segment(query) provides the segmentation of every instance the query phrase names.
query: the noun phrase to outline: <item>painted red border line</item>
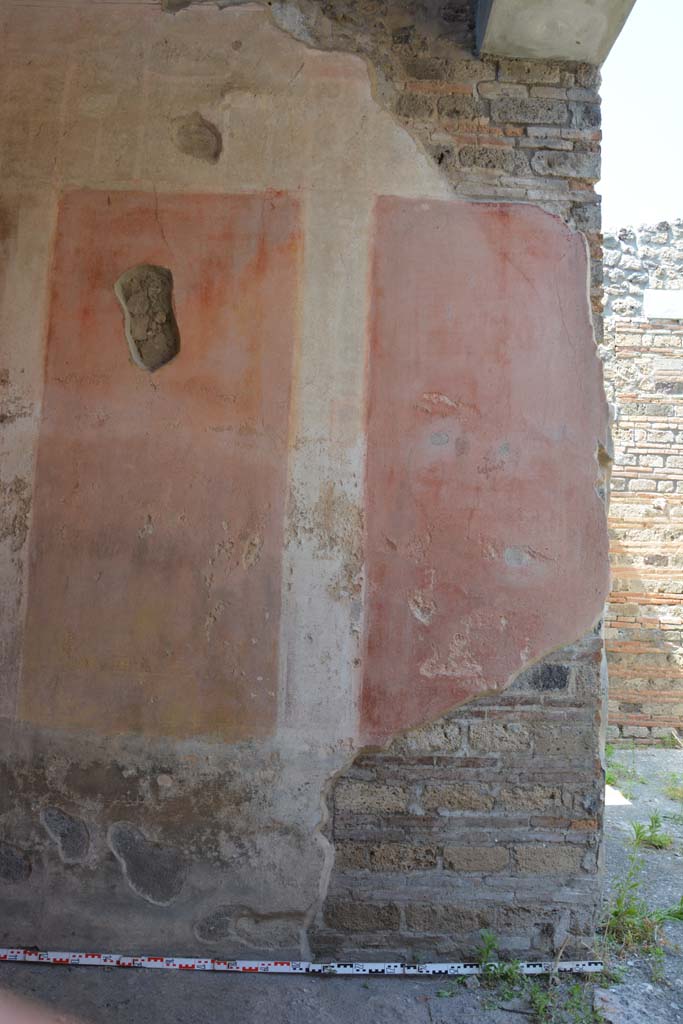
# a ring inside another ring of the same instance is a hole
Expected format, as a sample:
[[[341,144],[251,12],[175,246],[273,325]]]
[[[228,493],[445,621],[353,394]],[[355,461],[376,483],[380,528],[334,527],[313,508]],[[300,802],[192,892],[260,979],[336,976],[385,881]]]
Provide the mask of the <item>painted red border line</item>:
[[[155,956],[137,956],[109,953],[46,951],[15,948],[0,948],[0,962],[18,962],[65,966],[91,966],[246,973],[295,974],[416,976],[425,975],[481,975],[483,968],[481,964],[464,962],[427,963],[418,965],[402,963],[347,962],[317,963],[302,961],[257,961]],[[518,965],[520,973],[528,975],[563,973],[582,974],[599,973],[604,970],[604,962],[595,960],[558,962],[550,961],[523,962]]]

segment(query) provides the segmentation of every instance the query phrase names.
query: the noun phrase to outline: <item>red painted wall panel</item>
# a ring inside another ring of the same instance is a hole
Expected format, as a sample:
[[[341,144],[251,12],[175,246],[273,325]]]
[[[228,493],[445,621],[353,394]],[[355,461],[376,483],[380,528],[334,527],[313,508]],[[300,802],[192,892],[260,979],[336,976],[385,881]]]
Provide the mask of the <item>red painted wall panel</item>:
[[[606,406],[588,313],[586,257],[582,238],[537,208],[386,198],[377,201],[370,341],[366,531],[368,596],[367,644],[362,695],[362,734],[370,742],[436,716],[466,699],[503,687],[513,674],[554,647],[580,637],[598,618],[609,586],[604,508],[595,488],[598,472],[595,450],[606,434]]]
[[[196,196],[84,191],[66,194],[61,205],[54,260],[43,413],[37,462],[21,704],[22,718],[49,726],[109,733],[138,733],[183,736],[202,734],[237,739],[270,733],[275,720],[282,547],[291,381],[297,321],[300,238],[298,203],[284,195]],[[181,336],[180,355],[152,375],[136,366],[129,356],[114,285],[122,271],[145,261],[169,267],[174,277],[174,303]]]

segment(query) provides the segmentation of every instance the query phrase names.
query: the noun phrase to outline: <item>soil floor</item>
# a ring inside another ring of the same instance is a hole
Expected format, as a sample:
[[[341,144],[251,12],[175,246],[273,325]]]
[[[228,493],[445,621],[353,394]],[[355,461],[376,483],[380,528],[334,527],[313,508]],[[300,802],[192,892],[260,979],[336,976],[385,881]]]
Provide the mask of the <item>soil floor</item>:
[[[530,1003],[533,991],[510,993],[503,985],[467,987],[431,979],[314,977],[208,974],[0,964],[0,988],[34,999],[51,1009],[45,1022],[70,1017],[87,1024],[247,1024],[439,1024],[521,1024],[525,1021],[558,1024],[595,1024],[598,1020],[616,1024],[683,1024],[683,950],[683,921],[665,925],[665,952],[658,966],[634,954],[614,963],[622,980],[597,986],[589,982],[576,985],[573,979],[549,991],[555,1006],[544,1012]],[[606,900],[628,868],[633,822],[647,823],[653,811],[662,815],[663,827],[675,840],[669,850],[643,850],[642,896],[651,908],[672,907],[683,895],[683,803],[668,798],[663,791],[674,775],[683,785],[683,749],[620,749],[612,757],[621,791],[608,787],[606,815]],[[43,1024],[43,1019],[5,1012],[0,1004],[0,1024]],[[536,1000],[543,1002],[548,991],[544,984],[535,989]]]

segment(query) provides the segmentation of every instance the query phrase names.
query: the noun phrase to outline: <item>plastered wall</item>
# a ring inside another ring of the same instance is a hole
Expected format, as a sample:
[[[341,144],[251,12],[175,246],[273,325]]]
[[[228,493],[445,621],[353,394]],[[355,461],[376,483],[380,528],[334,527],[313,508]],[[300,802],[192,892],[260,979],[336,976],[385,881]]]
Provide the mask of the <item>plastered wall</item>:
[[[581,234],[534,206],[496,207],[454,197],[452,178],[459,174],[392,114],[384,72],[355,54],[314,48],[292,8],[277,27],[267,11],[251,5],[222,10],[200,5],[173,16],[152,5],[77,3],[42,9],[3,4],[2,203],[3,494],[0,857],[3,938],[14,943],[126,945],[129,949],[307,952],[310,941],[335,943],[325,902],[335,865],[334,786],[368,744],[378,747],[476,697],[497,695],[524,669],[593,630],[608,583],[599,450],[606,449],[606,413],[590,318],[588,250]],[[158,265],[171,272],[180,351],[154,374],[133,362],[115,283],[134,265]],[[565,689],[581,712],[572,748],[590,794],[597,772],[598,675],[581,690],[579,669],[557,669],[535,693]],[[590,796],[590,854],[566,855],[559,870],[580,875],[588,904],[594,899],[599,805]],[[530,854],[515,855],[511,873],[524,873],[549,843],[563,844],[574,816],[569,812]],[[516,944],[541,948],[571,929],[568,920],[546,935],[531,911]],[[536,107],[525,83],[528,110],[495,115],[560,123],[560,99]],[[362,921],[335,922],[362,945],[372,945]],[[394,874],[429,866],[394,849]],[[484,63],[470,60],[459,71],[472,93]],[[599,644],[565,657],[599,664]],[[543,744],[526,731],[528,757],[544,758]],[[493,177],[482,169],[479,191],[495,195]],[[391,912],[398,934],[414,925]]]

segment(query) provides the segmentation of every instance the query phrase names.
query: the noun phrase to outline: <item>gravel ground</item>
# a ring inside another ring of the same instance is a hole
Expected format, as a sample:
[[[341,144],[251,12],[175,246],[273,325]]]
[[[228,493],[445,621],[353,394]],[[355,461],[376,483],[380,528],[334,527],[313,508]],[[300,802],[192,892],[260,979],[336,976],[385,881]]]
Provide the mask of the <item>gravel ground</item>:
[[[312,978],[262,976],[195,975],[160,971],[124,971],[113,969],[48,967],[18,964],[1,964],[0,986],[44,1002],[56,1013],[71,1015],[88,1024],[228,1024],[233,1021],[248,1024],[267,1020],[269,1024],[471,1024],[518,1024],[535,1019],[523,999],[505,1001],[504,995],[484,989],[456,987],[451,999],[436,994],[449,987],[446,981],[390,979]],[[646,822],[653,811],[659,811],[675,841],[670,851],[646,851],[642,891],[650,907],[675,905],[683,893],[683,806],[668,799],[662,792],[672,773],[683,778],[683,749],[619,750],[614,757],[638,777],[622,784],[632,798],[630,803],[610,804],[606,811],[606,894],[627,869],[631,821]],[[683,1024],[683,954],[676,943],[683,945],[683,922],[666,926],[667,945],[663,965],[664,981],[653,983],[649,964],[634,956],[624,963],[623,981],[597,993],[607,1021],[623,1024]],[[556,1021],[571,1024],[589,1024],[591,1017],[585,1014],[555,1017]],[[19,1019],[9,1018],[6,1024],[20,1024]],[[0,1004],[0,1024],[5,1022]]]

